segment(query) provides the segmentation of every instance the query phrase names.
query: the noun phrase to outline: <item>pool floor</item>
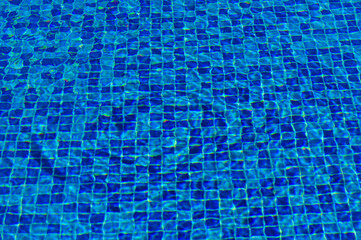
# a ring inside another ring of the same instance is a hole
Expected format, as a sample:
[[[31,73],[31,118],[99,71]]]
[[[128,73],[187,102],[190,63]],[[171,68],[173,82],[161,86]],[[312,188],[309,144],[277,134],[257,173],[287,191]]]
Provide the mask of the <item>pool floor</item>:
[[[0,240],[21,239],[121,239],[152,240],[195,239],[334,240],[361,239],[361,31],[361,0],[291,0],[287,1],[201,0],[0,0]]]

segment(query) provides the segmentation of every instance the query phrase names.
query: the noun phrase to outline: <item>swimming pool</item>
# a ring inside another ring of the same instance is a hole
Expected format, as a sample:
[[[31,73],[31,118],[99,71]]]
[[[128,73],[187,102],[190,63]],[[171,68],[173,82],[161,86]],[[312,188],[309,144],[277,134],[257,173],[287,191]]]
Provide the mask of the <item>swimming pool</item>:
[[[2,0],[0,4],[0,209],[0,239],[275,239],[361,239],[361,84],[360,80],[361,48],[361,1],[327,0],[252,1],[236,0],[127,0],[123,1],[69,0]]]

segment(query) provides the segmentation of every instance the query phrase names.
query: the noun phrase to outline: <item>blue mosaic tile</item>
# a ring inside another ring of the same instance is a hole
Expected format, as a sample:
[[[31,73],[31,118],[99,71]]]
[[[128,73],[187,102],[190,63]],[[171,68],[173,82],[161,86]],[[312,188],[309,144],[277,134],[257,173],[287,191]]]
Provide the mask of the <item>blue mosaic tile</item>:
[[[85,0],[2,0],[0,4],[0,239],[238,239],[296,240],[305,239],[351,240],[361,238],[361,83],[360,79],[361,49],[361,2],[354,0],[289,0],[285,1],[203,0],[178,1],[166,0]]]

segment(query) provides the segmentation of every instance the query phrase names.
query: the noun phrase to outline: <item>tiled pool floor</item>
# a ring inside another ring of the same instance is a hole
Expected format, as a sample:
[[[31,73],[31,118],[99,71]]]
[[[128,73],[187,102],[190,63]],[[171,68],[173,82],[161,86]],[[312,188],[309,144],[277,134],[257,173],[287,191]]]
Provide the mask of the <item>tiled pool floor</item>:
[[[361,2],[354,0],[308,0],[268,1],[220,0],[135,0],[115,1],[75,0],[0,0],[0,239],[155,239],[266,239],[311,239],[344,240],[361,239],[361,81]]]

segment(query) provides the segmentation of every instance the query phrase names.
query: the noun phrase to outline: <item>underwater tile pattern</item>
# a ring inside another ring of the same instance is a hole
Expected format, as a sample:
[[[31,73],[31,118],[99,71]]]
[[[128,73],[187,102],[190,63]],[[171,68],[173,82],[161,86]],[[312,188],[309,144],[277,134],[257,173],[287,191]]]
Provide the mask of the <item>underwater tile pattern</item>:
[[[344,240],[361,239],[361,81],[361,0],[280,0],[276,1],[212,0],[127,0],[123,1],[67,0],[1,0],[0,8],[0,239],[7,239],[283,239],[336,239]]]

